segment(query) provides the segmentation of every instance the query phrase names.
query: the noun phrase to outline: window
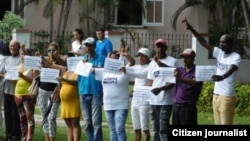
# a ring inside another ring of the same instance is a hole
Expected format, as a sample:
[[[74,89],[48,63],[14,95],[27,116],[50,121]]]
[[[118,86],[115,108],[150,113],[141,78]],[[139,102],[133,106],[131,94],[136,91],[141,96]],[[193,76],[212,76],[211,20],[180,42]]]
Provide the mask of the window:
[[[146,0],[146,7],[145,5],[146,13],[146,17],[144,19],[144,25],[151,26],[163,26],[164,24],[164,0]]]
[[[164,18],[164,0],[117,0],[116,6],[115,7],[112,11],[109,17],[107,17],[109,21],[109,23],[116,25],[137,26],[141,26],[145,25],[150,26],[163,26],[164,22],[162,21],[164,21],[163,16]]]

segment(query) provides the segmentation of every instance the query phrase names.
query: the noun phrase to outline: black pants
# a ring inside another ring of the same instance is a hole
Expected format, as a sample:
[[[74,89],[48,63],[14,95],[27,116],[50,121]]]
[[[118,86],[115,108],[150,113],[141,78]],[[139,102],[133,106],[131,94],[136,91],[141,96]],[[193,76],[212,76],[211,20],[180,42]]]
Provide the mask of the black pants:
[[[174,104],[173,107],[173,117],[172,119],[173,123],[171,124],[176,125],[197,125],[197,109],[195,104]]]
[[[20,121],[18,111],[16,106],[15,99],[14,95],[6,94],[4,94],[4,115],[6,131],[6,137],[9,139],[20,139],[21,137]]]

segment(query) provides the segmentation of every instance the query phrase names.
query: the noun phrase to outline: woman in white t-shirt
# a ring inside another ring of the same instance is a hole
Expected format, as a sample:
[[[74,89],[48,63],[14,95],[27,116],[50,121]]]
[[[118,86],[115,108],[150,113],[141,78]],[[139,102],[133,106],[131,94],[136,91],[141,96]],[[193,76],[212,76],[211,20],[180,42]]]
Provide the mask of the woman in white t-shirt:
[[[129,105],[129,85],[130,77],[119,71],[106,71],[102,68],[98,69],[95,69],[94,72],[96,76],[96,80],[97,79],[102,81],[103,91],[103,102],[105,114],[107,119],[110,130],[110,137],[112,141],[118,140],[121,141],[126,141],[127,139],[125,127],[125,125],[128,113]],[[116,59],[118,60],[120,55],[118,51],[114,51],[110,53],[109,58]],[[131,56],[127,54],[126,55],[122,54],[126,57],[131,59],[132,58]]]
[[[82,44],[84,38],[84,34],[82,30],[80,28],[76,28],[73,33],[74,39],[74,41],[72,42],[70,51],[68,53],[74,54],[76,56],[83,55],[84,53],[84,48]]]
[[[136,92],[136,88],[143,86],[147,83],[148,79],[147,78],[148,68],[150,61],[151,54],[150,49],[142,47],[144,48],[140,48],[137,54],[138,58],[139,64],[135,65],[131,67],[124,67],[122,68],[124,72],[128,75],[133,77],[134,79],[134,83],[133,96],[131,104],[131,114],[134,132],[135,132],[134,141],[141,141],[142,137],[142,131],[144,134],[144,140],[146,141],[150,140],[149,121],[149,109],[150,111],[149,104],[149,99],[145,99],[141,94],[141,93]]]

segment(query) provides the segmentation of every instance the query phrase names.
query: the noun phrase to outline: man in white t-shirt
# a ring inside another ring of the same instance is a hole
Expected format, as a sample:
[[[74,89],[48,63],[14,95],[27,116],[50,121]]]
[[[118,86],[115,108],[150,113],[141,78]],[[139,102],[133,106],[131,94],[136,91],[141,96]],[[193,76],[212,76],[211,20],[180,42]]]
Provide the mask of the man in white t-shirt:
[[[234,110],[235,105],[236,101],[235,96],[235,88],[236,76],[239,65],[241,61],[241,58],[239,54],[233,51],[233,39],[230,35],[226,34],[222,35],[220,39],[220,48],[212,45],[207,42],[188,22],[186,18],[183,22],[185,22],[188,30],[190,30],[200,43],[203,46],[217,59],[217,66],[216,75],[212,75],[212,80],[216,82],[215,83],[213,94],[213,104],[214,120],[215,124],[220,125],[220,124],[225,125],[229,125],[233,124]]]
[[[149,80],[146,85],[148,86],[152,86],[152,90],[151,90],[154,95],[150,95],[150,101],[149,101],[151,109],[150,113],[151,115],[152,124],[154,132],[154,137],[153,137],[155,141],[157,140],[166,141],[168,140],[167,129],[168,131],[168,126],[170,121],[170,117],[172,112],[173,100],[173,88],[174,84],[172,83],[165,82],[164,77],[162,77],[161,67],[178,67],[178,63],[176,59],[166,54],[167,47],[167,43],[165,39],[159,38],[161,39],[157,39],[154,43],[154,47],[155,55],[154,60],[151,61],[149,65],[147,78],[149,79]]]

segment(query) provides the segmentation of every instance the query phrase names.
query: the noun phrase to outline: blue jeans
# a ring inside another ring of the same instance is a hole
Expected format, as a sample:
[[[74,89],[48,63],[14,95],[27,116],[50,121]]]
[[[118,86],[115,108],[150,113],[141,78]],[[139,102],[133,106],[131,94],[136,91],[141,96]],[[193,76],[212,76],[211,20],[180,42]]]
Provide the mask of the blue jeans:
[[[103,99],[102,95],[80,95],[80,97],[81,109],[84,116],[85,126],[84,125],[86,134],[88,141],[103,141],[102,124],[102,109]]]
[[[110,137],[111,141],[126,141],[127,139],[125,127],[126,120],[128,115],[128,109],[120,109],[118,110],[105,110],[105,112],[108,123],[110,130]]]
[[[154,134],[153,141],[168,141],[168,136],[167,131],[168,133],[168,127],[170,123],[170,118],[172,111],[172,105],[150,105],[151,111],[150,109],[151,120],[154,132]]]

